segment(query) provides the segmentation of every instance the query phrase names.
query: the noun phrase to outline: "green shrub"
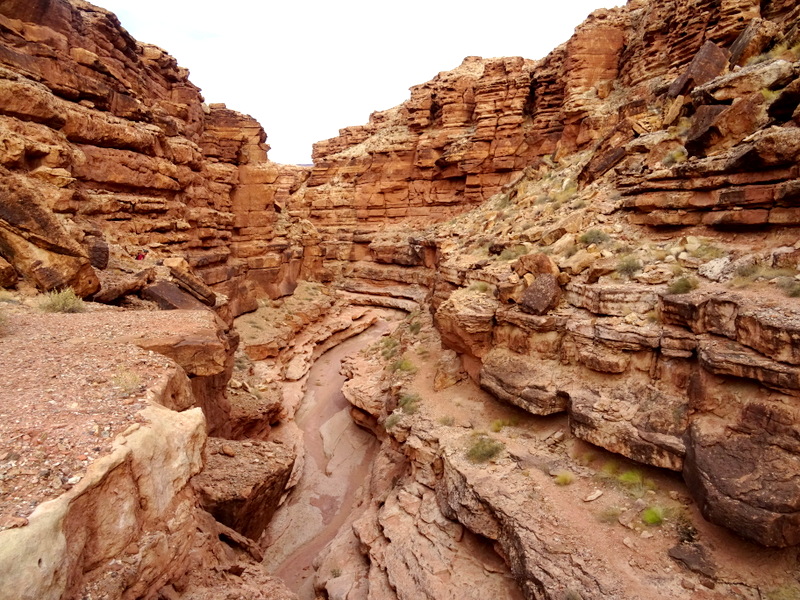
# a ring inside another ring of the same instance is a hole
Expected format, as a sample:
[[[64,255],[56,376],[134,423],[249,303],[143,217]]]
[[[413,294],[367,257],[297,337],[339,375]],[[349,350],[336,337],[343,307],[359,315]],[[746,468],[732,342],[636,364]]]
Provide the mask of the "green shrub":
[[[439,417],[438,422],[439,424],[445,426],[453,426],[455,422],[455,421],[454,417],[450,416],[444,416],[440,418]]]
[[[48,292],[39,304],[39,308],[44,312],[61,313],[76,313],[83,312],[87,309],[82,299],[76,295],[72,288],[67,288],[61,291],[54,291]]]
[[[667,290],[668,294],[685,294],[697,288],[699,284],[698,280],[693,277],[681,277],[670,284]]]
[[[422,323],[419,321],[412,321],[409,325],[408,330],[409,328],[410,333],[414,334],[415,335],[419,333],[422,327]]]
[[[657,526],[662,524],[665,516],[665,512],[663,508],[659,506],[649,506],[642,511],[641,516],[642,522],[650,526]]]
[[[584,244],[588,245],[595,244],[601,244],[607,242],[610,238],[610,236],[601,230],[597,229],[591,229],[579,236],[579,241]]]
[[[412,374],[417,372],[417,368],[410,359],[406,358],[402,358],[393,362],[390,366],[390,371],[395,372],[400,371],[406,373],[410,373]]]
[[[572,472],[566,471],[560,471],[554,475],[554,481],[557,485],[561,486],[565,486],[570,485],[574,480],[574,476]]]
[[[384,428],[387,430],[391,429],[397,425],[401,419],[402,415],[398,413],[394,413],[386,417],[384,424]]]
[[[400,398],[398,404],[402,410],[406,414],[415,414],[418,410],[418,406],[421,400],[420,395],[413,393],[400,395]]]
[[[642,264],[640,260],[634,256],[629,255],[620,259],[616,267],[616,272],[626,277],[631,278],[642,269]]]
[[[496,457],[504,448],[502,442],[497,441],[485,435],[479,435],[474,441],[472,445],[467,452],[467,458],[473,463],[484,463]]]

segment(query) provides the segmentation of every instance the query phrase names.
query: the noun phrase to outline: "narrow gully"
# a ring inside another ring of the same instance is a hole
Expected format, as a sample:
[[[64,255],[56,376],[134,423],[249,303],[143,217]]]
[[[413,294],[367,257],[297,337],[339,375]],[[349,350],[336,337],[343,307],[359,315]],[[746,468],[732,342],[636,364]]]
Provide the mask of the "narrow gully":
[[[300,600],[313,600],[313,561],[344,525],[355,518],[357,492],[368,474],[379,445],[373,435],[357,426],[350,417],[349,404],[341,392],[346,378],[339,374],[342,359],[369,345],[393,327],[392,318],[380,319],[373,327],[330,350],[319,358],[310,370],[305,395],[295,421],[303,431],[305,464],[302,476],[286,503],[277,512],[267,531],[268,546],[265,550],[264,565],[298,594]]]

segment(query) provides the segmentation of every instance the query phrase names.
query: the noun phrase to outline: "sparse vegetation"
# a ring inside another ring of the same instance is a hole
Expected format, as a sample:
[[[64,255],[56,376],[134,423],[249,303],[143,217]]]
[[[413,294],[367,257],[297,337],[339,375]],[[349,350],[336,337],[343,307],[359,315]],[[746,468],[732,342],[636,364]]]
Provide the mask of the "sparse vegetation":
[[[557,485],[561,486],[565,486],[569,485],[574,482],[574,474],[568,471],[560,471],[554,475],[554,481]]]
[[[515,259],[527,253],[528,251],[527,247],[521,244],[519,245],[511,246],[504,249],[499,255],[499,259],[505,261],[510,261]]]
[[[631,469],[623,472],[617,477],[617,481],[624,486],[631,495],[638,498],[644,496],[647,491],[656,489],[655,483],[650,479],[645,478],[641,472],[635,469]]]
[[[408,327],[410,333],[416,335],[420,332],[422,327],[422,323],[419,321],[414,320],[410,323]]]
[[[398,371],[411,374],[416,373],[418,369],[410,359],[406,358],[403,358],[396,360],[390,365],[390,369],[393,373]]]
[[[421,399],[419,395],[414,393],[401,394],[398,405],[405,414],[415,414],[418,410]]]
[[[379,344],[381,349],[381,354],[384,359],[388,360],[394,358],[397,354],[399,350],[399,342],[396,338],[390,337],[385,337],[381,339]]]
[[[137,373],[127,370],[121,370],[111,379],[114,386],[120,389],[123,397],[128,397],[140,391],[142,387],[142,379]]]
[[[685,162],[688,158],[688,152],[682,145],[666,154],[662,160],[662,164],[667,167],[669,167]]]
[[[491,431],[496,433],[501,431],[505,427],[510,426],[514,426],[518,424],[518,421],[515,417],[510,419],[498,419],[493,421],[490,426]]]
[[[491,284],[484,281],[474,281],[468,288],[469,291],[474,291],[482,293],[488,293],[492,288]]]
[[[332,578],[336,578],[341,577],[342,573],[341,569],[337,568],[333,568],[331,571],[331,576]]]
[[[402,414],[396,413],[392,413],[385,419],[384,424],[384,428],[387,430],[391,429],[397,425],[402,418]]]
[[[707,243],[703,243],[696,248],[687,252],[691,255],[689,256],[703,260],[711,260],[720,258],[726,255],[726,252],[718,247]]]
[[[455,421],[454,417],[450,416],[444,416],[440,418],[439,417],[438,422],[439,424],[445,426],[453,426],[455,422]]]
[[[0,334],[1,336],[3,332],[8,321],[7,317],[4,312],[0,312]]]
[[[642,511],[641,516],[642,522],[649,526],[657,526],[663,523],[665,516],[665,512],[663,508],[657,505],[653,505],[646,508]]]
[[[800,282],[793,278],[782,278],[778,281],[778,285],[784,292],[787,296],[792,297],[800,297]]]
[[[76,295],[72,288],[67,288],[63,290],[48,292],[40,302],[39,307],[43,312],[60,313],[78,313],[83,312],[87,309],[82,299]]]
[[[607,242],[610,238],[610,236],[601,230],[597,229],[591,229],[583,233],[579,238],[580,242],[586,245],[597,244],[601,244]]]
[[[638,258],[632,255],[628,255],[621,258],[618,262],[616,268],[616,272],[624,277],[631,278],[642,269],[642,263]]]
[[[618,506],[614,505],[605,508],[597,515],[599,520],[604,523],[609,524],[614,524],[618,522],[619,517],[622,512],[622,508]]]
[[[676,520],[676,529],[679,539],[683,543],[691,543],[697,540],[698,533],[685,509],[681,510],[678,510],[675,518]]]
[[[504,444],[484,434],[479,434],[470,447],[467,452],[467,457],[470,462],[475,463],[484,463],[496,457],[504,448]]]
[[[698,280],[693,277],[681,277],[670,284],[667,290],[668,294],[685,294],[697,288],[699,284]]]

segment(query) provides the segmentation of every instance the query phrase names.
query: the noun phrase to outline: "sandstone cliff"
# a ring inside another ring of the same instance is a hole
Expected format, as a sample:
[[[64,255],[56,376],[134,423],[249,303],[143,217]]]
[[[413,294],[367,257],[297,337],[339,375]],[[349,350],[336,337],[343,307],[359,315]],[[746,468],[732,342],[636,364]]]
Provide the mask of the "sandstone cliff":
[[[0,161],[5,197],[0,215],[0,253],[24,277],[43,290],[71,286],[84,297],[97,292],[101,285],[92,269],[107,269],[110,254],[112,266],[126,266],[143,247],[153,251],[150,258],[181,255],[208,285],[234,299],[234,313],[253,309],[256,295],[278,296],[291,290],[302,260],[299,225],[291,226],[274,208],[304,177],[302,169],[280,166],[267,161],[266,134],[256,121],[219,105],[206,106],[198,89],[188,81],[188,73],[161,49],[132,40],[113,14],[84,2],[18,2],[7,0],[0,5],[1,32],[0,125],[4,142]]]

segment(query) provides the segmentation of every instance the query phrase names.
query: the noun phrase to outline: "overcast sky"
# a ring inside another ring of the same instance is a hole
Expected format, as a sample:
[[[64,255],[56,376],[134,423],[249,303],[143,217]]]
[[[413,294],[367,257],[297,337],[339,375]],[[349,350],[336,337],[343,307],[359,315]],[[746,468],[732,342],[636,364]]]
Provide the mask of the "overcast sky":
[[[92,0],[97,4],[117,14],[123,26],[138,40],[159,45],[190,70],[192,82],[201,88],[207,102],[225,102],[229,108],[255,116],[267,132],[271,160],[286,163],[310,163],[311,144],[337,135],[339,128],[366,123],[371,112],[390,108],[409,98],[409,87],[432,79],[438,72],[456,68],[466,56],[522,56],[536,60],[570,37],[575,27],[596,8],[616,6],[625,0],[500,0],[477,2],[470,0],[405,0],[397,2],[346,0]]]

